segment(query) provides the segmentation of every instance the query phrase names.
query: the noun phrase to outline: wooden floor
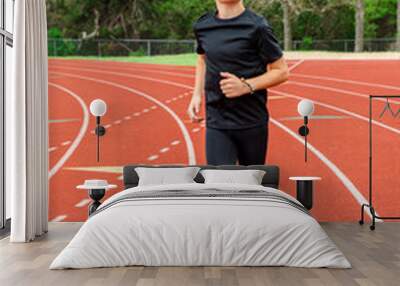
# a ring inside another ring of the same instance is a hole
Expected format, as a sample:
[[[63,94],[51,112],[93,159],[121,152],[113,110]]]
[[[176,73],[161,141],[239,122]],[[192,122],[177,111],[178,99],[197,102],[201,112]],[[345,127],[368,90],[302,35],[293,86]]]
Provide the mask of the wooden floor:
[[[31,244],[10,244],[7,238],[0,241],[0,286],[30,285],[74,286],[79,285],[128,285],[144,286],[163,285],[169,286],[190,285],[223,285],[230,286],[241,285],[245,286],[278,285],[382,285],[386,286],[395,285],[400,285],[400,223],[394,223],[378,224],[376,232],[371,232],[367,226],[361,227],[357,224],[323,224],[324,228],[354,266],[349,270],[315,269],[301,269],[278,267],[265,268],[261,267],[186,267],[169,268],[161,267],[138,267],[103,269],[52,271],[48,270],[49,264],[73,236],[82,224],[76,223],[51,223],[49,234]]]

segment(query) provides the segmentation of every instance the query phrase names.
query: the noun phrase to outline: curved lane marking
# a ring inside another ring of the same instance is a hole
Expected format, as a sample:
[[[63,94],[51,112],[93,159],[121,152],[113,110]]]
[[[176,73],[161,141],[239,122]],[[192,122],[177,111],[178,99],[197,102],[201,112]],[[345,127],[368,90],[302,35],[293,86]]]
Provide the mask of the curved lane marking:
[[[366,122],[369,123],[369,118],[353,112],[328,104],[319,101],[313,100],[314,103],[323,107],[336,111],[340,113],[343,113]],[[269,91],[278,95],[284,96],[288,98],[292,98],[300,100],[304,99],[308,99],[306,97],[302,97],[290,93],[273,90]],[[400,129],[397,129],[372,119],[372,123],[375,125],[388,130],[397,134],[400,134]]]
[[[304,74],[292,74],[291,76],[306,78],[313,79],[323,80],[339,82],[353,84],[362,85],[370,87],[377,87],[399,91],[400,91],[400,87],[389,85],[373,83],[363,82],[364,81],[348,80],[331,77],[320,76],[316,76]]]
[[[317,89],[320,89],[330,91],[337,93],[340,93],[354,96],[361,97],[367,99],[369,99],[369,95],[367,94],[352,91],[344,89],[335,88],[323,85],[305,83],[297,81],[289,81],[284,84],[287,85],[291,84],[306,87]],[[395,104],[400,104],[400,101],[390,99],[389,102]],[[378,98],[376,98],[377,102],[378,100],[386,103],[386,99]]]
[[[70,90],[58,84],[53,83],[49,82],[49,85],[63,91],[73,97],[80,105],[82,109],[83,115],[83,121],[80,128],[79,132],[76,138],[75,138],[70,146],[58,162],[54,166],[49,172],[49,181],[67,161],[78,147],[84,136],[88,128],[89,122],[89,112],[87,107],[84,101],[76,94]]]
[[[356,200],[360,205],[369,203],[366,199],[346,175],[331,161],[321,152],[310,143],[308,145],[308,149],[313,153],[333,172],[350,192]],[[286,126],[271,117],[271,122],[278,127],[285,131],[294,138],[302,144],[305,145],[304,140],[298,135]],[[289,68],[290,72],[296,68],[301,64],[305,62],[304,60],[298,62]],[[284,96],[293,97],[289,94],[285,94]],[[372,216],[371,214],[367,212],[367,215]],[[274,92],[276,91],[271,91]]]
[[[360,205],[364,204],[368,204],[368,201],[366,199],[352,182],[335,164],[331,161],[320,151],[315,147],[312,144],[308,143],[308,149],[318,157],[338,178],[343,184],[350,192],[355,199]],[[274,118],[270,118],[271,122],[278,127],[286,132],[303,145],[305,145],[303,138],[298,135],[293,131],[289,128],[276,120]],[[371,217],[371,213],[367,212],[370,217]]]
[[[153,77],[149,77],[137,75],[126,73],[98,70],[96,69],[85,68],[67,67],[62,67],[63,69],[67,69],[74,70],[91,72],[96,73],[113,75],[118,76],[129,77],[134,78],[151,81],[160,83],[165,84],[173,85],[182,88],[189,89],[193,90],[193,87],[185,84],[182,84],[165,80],[158,79]],[[57,72],[52,72],[55,74],[61,74],[63,73]]]
[[[160,101],[149,95],[145,93],[127,86],[108,81],[90,77],[83,76],[79,76],[75,74],[71,74],[59,72],[50,72],[53,74],[63,75],[64,76],[76,78],[83,80],[91,81],[116,87],[125,90],[138,96],[140,96],[150,101],[164,109],[168,113],[170,114],[172,118],[176,121],[182,133],[185,140],[187,149],[188,157],[188,165],[196,165],[196,160],[195,153],[193,143],[186,127],[182,121],[174,111]]]
[[[146,68],[140,67],[140,68],[129,66],[125,66],[127,67],[122,67],[125,71],[129,72],[130,71],[141,71],[154,73],[168,75],[177,76],[186,78],[190,78],[192,79],[196,77],[192,74],[174,72],[170,70],[169,71],[165,70],[161,70],[157,68]],[[293,70],[294,69],[305,61],[306,60],[297,60],[296,62],[292,64],[289,68],[289,70]],[[70,67],[71,68],[79,68],[79,66],[75,65],[63,66],[65,65],[59,65],[60,68]],[[84,67],[85,68],[96,68],[99,66],[91,64]],[[195,72],[195,70],[191,70],[187,72]],[[295,60],[290,60],[291,63]],[[58,64],[54,64],[55,67]],[[115,69],[117,69],[116,66]]]
[[[332,166],[335,166],[335,168],[331,168],[331,169],[336,176],[342,181],[346,182],[345,185],[347,188],[352,185],[354,186],[348,178],[344,177],[348,179],[345,179],[341,177],[343,173],[337,166],[332,163],[328,163]],[[118,73],[118,75],[122,75],[128,77],[138,78],[145,79],[151,81],[159,81],[153,78],[144,77],[140,76],[140,77],[129,74],[122,73]],[[112,72],[97,71],[99,70],[84,69],[91,72],[98,73],[117,74]],[[168,81],[166,80],[162,80],[162,83],[176,86],[175,82]],[[184,87],[192,90],[194,88],[192,87],[187,85],[179,84],[179,86],[184,86]],[[363,196],[359,193],[352,196],[355,196],[361,199],[360,195]],[[347,189],[352,193],[353,193],[354,189]],[[56,72],[55,74],[66,74],[62,73]],[[318,151],[320,155],[324,155],[319,151]],[[75,68],[72,69],[80,70],[81,69]],[[316,149],[314,148],[312,152],[316,151]],[[335,173],[336,170],[341,172]],[[279,125],[280,128],[284,125]],[[77,76],[75,75],[71,75],[75,77]],[[326,156],[322,156],[325,158],[326,158]],[[279,122],[276,123],[280,124]],[[323,163],[327,164],[326,162]],[[299,65],[295,66],[296,67]],[[351,184],[348,183],[350,182]],[[362,198],[365,200],[363,197]]]
[[[289,69],[290,73],[292,71],[302,64],[307,60],[303,59],[301,60],[299,60],[295,63],[290,66]]]

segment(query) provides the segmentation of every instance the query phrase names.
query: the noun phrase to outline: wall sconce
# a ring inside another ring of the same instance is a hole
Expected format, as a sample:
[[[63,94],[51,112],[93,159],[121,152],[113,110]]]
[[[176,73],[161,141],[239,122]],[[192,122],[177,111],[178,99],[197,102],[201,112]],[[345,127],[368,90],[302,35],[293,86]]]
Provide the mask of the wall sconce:
[[[304,119],[304,125],[299,128],[299,134],[305,138],[305,161],[306,163],[308,158],[308,154],[307,143],[308,145],[307,138],[308,134],[309,135],[310,131],[308,127],[308,125],[309,117],[313,114],[315,109],[314,104],[311,100],[303,99],[298,105],[298,112]]]
[[[101,99],[97,99],[93,101],[92,101],[90,105],[90,111],[92,115],[96,117],[96,126],[95,133],[97,137],[97,162],[101,161],[100,160],[100,137],[105,135],[106,131],[106,130],[101,124],[101,117],[105,115],[107,111],[107,107],[106,103],[102,100]]]

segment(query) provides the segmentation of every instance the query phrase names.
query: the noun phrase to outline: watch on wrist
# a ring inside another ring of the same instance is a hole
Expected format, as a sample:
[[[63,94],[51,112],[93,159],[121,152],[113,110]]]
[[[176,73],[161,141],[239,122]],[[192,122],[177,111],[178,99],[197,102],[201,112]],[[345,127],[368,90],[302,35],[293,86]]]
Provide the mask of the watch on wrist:
[[[244,78],[241,78],[242,83],[246,85],[249,89],[250,90],[250,94],[253,95],[255,91],[251,84]]]

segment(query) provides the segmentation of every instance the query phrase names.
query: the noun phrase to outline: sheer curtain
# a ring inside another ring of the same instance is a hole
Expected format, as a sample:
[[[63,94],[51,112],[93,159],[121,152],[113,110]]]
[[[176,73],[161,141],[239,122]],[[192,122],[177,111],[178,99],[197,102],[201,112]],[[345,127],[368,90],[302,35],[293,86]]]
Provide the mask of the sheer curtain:
[[[47,29],[45,0],[20,0],[15,2],[14,35],[14,62],[12,90],[11,96],[6,99],[6,187],[11,189],[11,242],[27,242],[32,240],[46,232],[48,228],[48,77],[47,54]]]

